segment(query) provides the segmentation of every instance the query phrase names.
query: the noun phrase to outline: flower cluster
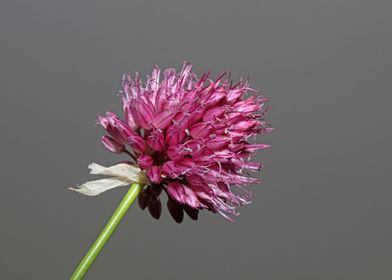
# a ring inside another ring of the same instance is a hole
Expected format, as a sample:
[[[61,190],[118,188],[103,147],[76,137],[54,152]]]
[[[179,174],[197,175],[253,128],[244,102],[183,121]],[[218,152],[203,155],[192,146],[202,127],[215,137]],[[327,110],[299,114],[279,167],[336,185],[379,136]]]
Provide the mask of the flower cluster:
[[[267,144],[253,144],[248,142],[249,138],[263,132],[269,132],[273,129],[265,122],[266,98],[259,96],[244,97],[248,92],[253,91],[247,82],[241,81],[233,86],[227,78],[226,72],[215,80],[209,79],[209,73],[205,73],[199,79],[192,71],[192,66],[185,62],[182,69],[178,74],[174,69],[166,69],[161,80],[160,70],[156,66],[144,84],[137,73],[133,79],[124,74],[121,93],[124,115],[124,121],[115,114],[110,112],[98,117],[98,121],[109,134],[102,137],[102,143],[110,151],[116,153],[128,153],[147,176],[149,182],[137,199],[142,209],[148,208],[152,216],[157,219],[160,217],[162,207],[159,197],[163,190],[168,196],[167,205],[170,213],[177,222],[182,222],[185,211],[191,219],[197,219],[199,210],[206,209],[218,213],[231,220],[238,215],[235,207],[250,203],[250,192],[242,187],[246,184],[259,183],[258,179],[248,177],[246,171],[259,171],[263,165],[249,160],[256,150],[268,148]],[[233,192],[233,188],[239,191]]]

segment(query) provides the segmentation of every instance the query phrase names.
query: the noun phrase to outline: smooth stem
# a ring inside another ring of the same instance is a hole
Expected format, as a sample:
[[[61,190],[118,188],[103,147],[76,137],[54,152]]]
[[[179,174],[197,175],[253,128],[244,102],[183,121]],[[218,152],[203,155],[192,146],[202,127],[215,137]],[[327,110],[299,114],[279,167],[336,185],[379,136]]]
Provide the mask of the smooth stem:
[[[104,228],[93,244],[90,249],[84,257],[70,278],[70,280],[77,280],[82,279],[109,239],[121,221],[123,217],[138,195],[143,188],[143,184],[134,183],[129,190]]]

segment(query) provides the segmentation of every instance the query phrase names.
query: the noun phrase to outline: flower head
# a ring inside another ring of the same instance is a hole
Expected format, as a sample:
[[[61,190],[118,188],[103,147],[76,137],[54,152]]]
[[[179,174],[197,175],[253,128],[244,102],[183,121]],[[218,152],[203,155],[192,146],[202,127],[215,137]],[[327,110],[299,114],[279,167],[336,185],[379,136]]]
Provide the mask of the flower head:
[[[265,121],[267,99],[260,96],[245,97],[246,93],[254,91],[247,82],[241,81],[233,86],[225,73],[215,80],[208,79],[210,73],[205,73],[199,79],[192,71],[192,66],[185,62],[182,69],[178,74],[174,69],[166,69],[162,75],[156,66],[144,84],[137,73],[133,79],[124,74],[121,93],[124,115],[124,121],[115,114],[110,112],[98,117],[98,121],[109,134],[102,137],[102,143],[111,152],[129,154],[148,179],[148,183],[139,196],[139,204],[142,209],[148,208],[152,216],[158,219],[161,213],[161,204],[160,195],[164,192],[168,197],[167,206],[172,216],[177,222],[181,222],[185,212],[193,219],[197,219],[199,210],[207,209],[215,213],[219,213],[230,220],[239,214],[235,207],[250,203],[250,192],[243,186],[261,181],[247,176],[247,171],[259,171],[263,166],[259,163],[249,161],[255,151],[267,148],[267,144],[252,144],[247,141],[258,134],[272,130]]]

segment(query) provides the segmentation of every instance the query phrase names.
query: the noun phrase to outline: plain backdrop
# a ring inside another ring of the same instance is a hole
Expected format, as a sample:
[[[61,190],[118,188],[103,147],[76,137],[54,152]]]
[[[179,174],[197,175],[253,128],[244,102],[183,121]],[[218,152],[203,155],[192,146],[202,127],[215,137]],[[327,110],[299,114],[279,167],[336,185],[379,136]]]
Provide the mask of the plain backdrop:
[[[198,222],[187,220],[179,226],[170,218],[166,208],[159,222],[137,207],[132,207],[110,242],[87,275],[86,279],[327,279],[378,279],[392,279],[391,160],[392,2],[351,0],[159,1],[28,1],[2,0],[0,4],[0,234],[0,279],[67,279],[126,192],[126,188],[114,190],[96,198],[86,197],[67,191],[65,187],[89,180],[87,165],[92,161],[109,165],[125,158],[108,153],[98,140],[104,132],[95,122],[95,116],[108,110],[118,112],[122,109],[117,93],[120,87],[122,73],[138,71],[144,76],[155,66],[180,68],[184,60],[191,60],[198,75],[211,69],[215,77],[222,71],[231,70],[233,80],[248,76],[252,86],[271,98],[269,120],[277,130],[273,134],[260,138],[260,142],[272,144],[272,149],[259,153],[257,157],[266,167],[259,175],[264,184],[252,186],[253,204],[242,208],[238,222],[232,223],[208,212],[202,213]]]

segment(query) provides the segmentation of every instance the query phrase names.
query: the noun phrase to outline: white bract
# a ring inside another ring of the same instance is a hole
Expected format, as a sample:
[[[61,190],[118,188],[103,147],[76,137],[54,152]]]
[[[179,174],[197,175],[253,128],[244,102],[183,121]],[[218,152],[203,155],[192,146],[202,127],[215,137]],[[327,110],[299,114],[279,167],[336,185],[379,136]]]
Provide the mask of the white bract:
[[[90,174],[99,175],[103,175],[110,176],[109,178],[99,179],[100,180],[89,181],[79,186],[75,187],[70,187],[69,189],[85,195],[91,196],[95,196],[100,194],[111,189],[124,186],[128,186],[134,183],[140,183],[145,184],[149,182],[144,172],[138,167],[134,165],[124,163],[120,163],[109,167],[105,167],[95,163],[91,163],[88,167],[90,170]]]

